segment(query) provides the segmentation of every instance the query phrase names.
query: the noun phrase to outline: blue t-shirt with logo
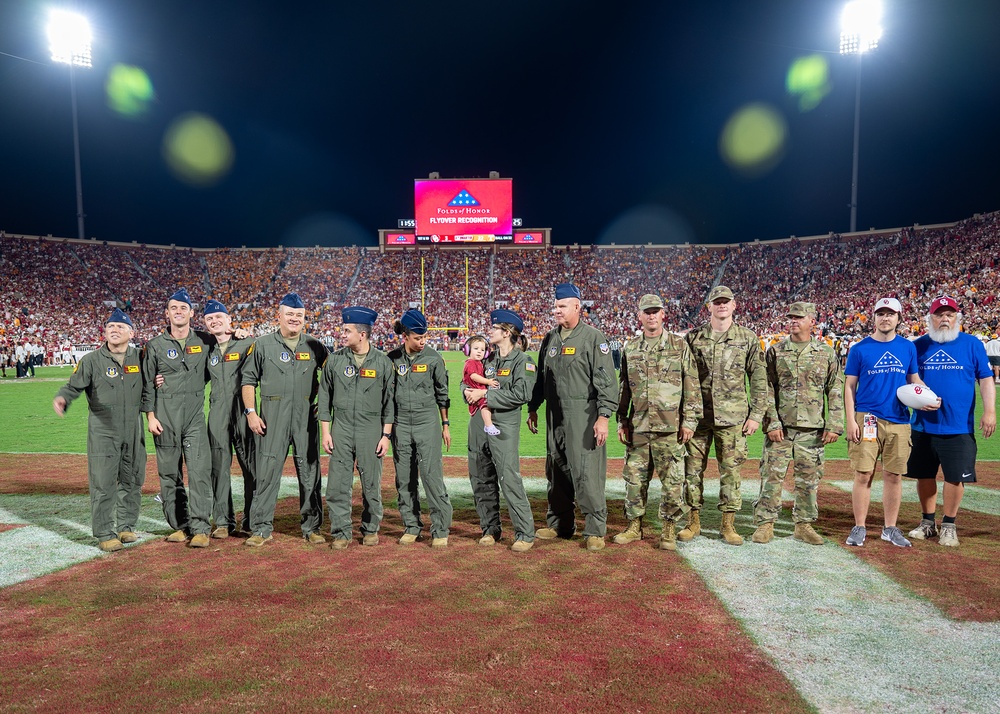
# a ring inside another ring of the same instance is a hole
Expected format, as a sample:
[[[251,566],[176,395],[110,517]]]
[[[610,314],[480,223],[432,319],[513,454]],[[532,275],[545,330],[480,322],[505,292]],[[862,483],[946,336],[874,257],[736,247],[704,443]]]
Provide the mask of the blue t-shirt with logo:
[[[906,423],[910,420],[908,408],[895,397],[897,388],[907,383],[907,374],[918,374],[916,351],[913,343],[898,335],[890,342],[879,342],[869,336],[850,348],[845,370],[847,376],[859,377],[855,402],[855,411],[875,414],[878,418],[895,423]]]
[[[979,339],[965,333],[960,333],[955,340],[945,343],[934,342],[926,334],[915,341],[920,378],[942,399],[941,409],[934,411],[924,411],[914,410],[913,429],[931,434],[974,434],[974,413],[976,401],[976,386],[979,379],[993,376],[985,348]]]

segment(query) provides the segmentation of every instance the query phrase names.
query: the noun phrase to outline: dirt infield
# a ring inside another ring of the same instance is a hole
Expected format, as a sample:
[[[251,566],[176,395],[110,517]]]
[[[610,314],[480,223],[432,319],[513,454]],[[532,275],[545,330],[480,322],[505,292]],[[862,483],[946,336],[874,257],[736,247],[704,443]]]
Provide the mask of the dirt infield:
[[[680,557],[645,546],[587,554],[579,541],[540,542],[525,557],[512,554],[505,546],[481,549],[475,511],[457,508],[451,548],[432,551],[424,540],[408,548],[395,544],[403,525],[389,509],[378,548],[353,547],[338,553],[300,539],[297,503],[288,497],[278,504],[275,542],[261,549],[246,548],[238,537],[216,542],[202,552],[158,540],[0,590],[5,647],[0,655],[0,682],[5,710],[237,711],[332,710],[434,712],[671,711],[808,711],[812,709]],[[79,460],[61,457],[44,466],[44,479],[24,467],[42,468],[47,459],[1,458],[0,489],[25,493],[84,493]],[[545,503],[532,501],[536,519],[543,519]]]

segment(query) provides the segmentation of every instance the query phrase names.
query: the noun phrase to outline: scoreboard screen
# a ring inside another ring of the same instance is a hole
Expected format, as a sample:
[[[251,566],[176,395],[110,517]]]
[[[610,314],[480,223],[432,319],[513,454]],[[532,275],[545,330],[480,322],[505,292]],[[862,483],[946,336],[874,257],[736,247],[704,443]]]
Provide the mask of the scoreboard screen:
[[[420,244],[431,243],[485,243],[513,241],[512,179],[415,179],[415,192],[416,242]]]

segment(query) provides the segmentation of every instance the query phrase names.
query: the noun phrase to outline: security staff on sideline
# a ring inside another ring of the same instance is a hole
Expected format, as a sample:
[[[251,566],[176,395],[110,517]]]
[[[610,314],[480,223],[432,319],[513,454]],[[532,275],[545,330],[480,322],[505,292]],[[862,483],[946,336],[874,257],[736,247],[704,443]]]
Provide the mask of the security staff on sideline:
[[[378,533],[383,514],[381,494],[382,458],[389,450],[394,418],[394,369],[387,355],[371,345],[370,335],[378,314],[368,307],[346,307],[342,312],[342,336],[345,346],[329,355],[320,378],[319,409],[323,448],[330,456],[326,498],[330,518],[333,549],[347,549],[352,535],[351,508],[354,469],[356,464],[361,483],[363,508],[361,520],[362,544],[375,547],[379,541]]]
[[[404,545],[415,543],[423,527],[418,482],[422,482],[427,498],[431,523],[432,546],[446,546],[454,511],[444,482],[442,456],[442,443],[450,450],[451,438],[448,411],[450,406],[448,373],[443,359],[438,352],[427,344],[427,322],[420,310],[410,309],[393,326],[394,333],[402,335],[402,344],[387,354],[395,369],[393,455],[396,474],[397,501],[405,531],[398,542]]]
[[[60,417],[80,394],[86,393],[89,408],[87,448],[89,485],[93,534],[101,551],[113,552],[138,539],[135,531],[141,504],[141,489],[145,479],[146,453],[141,415],[142,383],[139,352],[128,343],[134,331],[131,319],[116,307],[105,324],[105,342],[98,349],[83,356],[75,367],[67,384],[60,389],[53,401],[53,409]]]
[[[256,462],[255,467],[256,487],[250,512],[251,537],[244,542],[250,547],[259,547],[272,539],[274,513],[280,488],[281,475],[290,443],[299,486],[301,527],[304,538],[310,543],[321,544],[326,542],[321,534],[322,512],[318,425],[316,399],[319,387],[317,377],[327,356],[327,350],[320,341],[305,333],[305,306],[296,293],[289,293],[280,301],[277,311],[279,331],[257,338],[250,347],[243,367],[241,392],[248,428],[255,434]],[[260,413],[256,412],[255,389],[259,385]]]
[[[658,547],[663,550],[676,550],[675,522],[684,512],[684,484],[685,444],[693,435],[703,412],[698,373],[692,353],[684,339],[664,329],[665,316],[662,299],[656,294],[645,294],[639,301],[638,318],[643,334],[625,342],[620,375],[620,395],[617,413],[619,440],[627,446],[622,476],[627,486],[624,508],[628,524],[626,530],[614,537],[614,543],[627,544],[642,539],[642,520],[645,514],[648,489],[655,467],[663,486],[659,512],[663,525]]]
[[[490,313],[491,328],[489,333],[490,353],[484,364],[484,376],[500,383],[498,388],[464,390],[467,403],[474,403],[483,398],[492,411],[494,423],[500,430],[500,434],[490,435],[485,432],[481,409],[471,416],[468,431],[468,464],[471,484],[482,535],[478,542],[480,546],[493,546],[501,539],[500,494],[504,496],[515,533],[515,539],[511,548],[513,552],[525,552],[532,548],[536,534],[533,517],[520,472],[520,410],[531,396],[537,372],[535,364],[524,351],[528,341],[523,337],[524,324],[520,316],[510,310],[498,309]]]
[[[537,433],[537,410],[544,400],[546,407],[547,448],[546,469],[548,492],[547,527],[535,532],[538,538],[572,537],[575,531],[574,508],[577,502],[585,518],[584,535],[587,550],[600,551],[605,545],[607,510],[605,491],[606,479],[608,422],[618,403],[614,366],[607,339],[601,331],[581,321],[582,307],[580,290],[571,283],[556,285],[553,313],[558,326],[544,336],[539,353],[538,376],[528,408],[527,424],[532,433]]]
[[[224,305],[216,300],[207,300],[204,310],[205,325],[218,342],[210,351],[208,365],[211,386],[208,417],[208,431],[212,465],[212,482],[214,493],[214,528],[212,538],[225,538],[237,530],[231,484],[231,467],[234,450],[243,475],[244,490],[243,529],[249,531],[249,518],[255,484],[253,468],[255,456],[253,435],[247,426],[241,395],[241,368],[247,357],[252,338],[234,339],[231,319]]]
[[[208,547],[213,497],[211,474],[211,458],[204,409],[208,354],[216,339],[207,333],[191,329],[193,310],[190,295],[182,288],[168,298],[166,313],[168,329],[148,342],[143,352],[142,365],[144,386],[143,405],[149,430],[154,438],[160,483],[160,495],[166,520],[174,531],[165,539],[169,542],[185,542],[190,532],[192,548]],[[187,465],[189,494],[184,489],[182,463]],[[156,387],[157,375],[163,376],[162,386]]]
[[[700,533],[700,509],[704,506],[703,481],[711,446],[714,442],[720,473],[719,509],[722,513],[721,538],[731,545],[741,545],[743,540],[734,527],[735,515],[742,506],[740,469],[747,456],[746,438],[756,431],[767,409],[767,383],[760,341],[752,331],[732,322],[736,304],[732,291],[720,284],[710,291],[707,301],[710,318],[709,322],[685,336],[698,367],[703,399],[704,415],[692,439],[688,441],[685,474],[687,504],[690,509],[688,524],[678,535],[679,541],[689,541]]]
[[[768,348],[765,359],[768,387],[768,407],[763,424],[766,435],[760,467],[760,496],[754,504],[755,531],[751,540],[757,544],[772,541],[774,524],[781,509],[782,487],[789,462],[794,459],[795,501],[792,513],[794,524],[793,539],[820,546],[824,540],[811,526],[818,518],[817,492],[824,471],[825,445],[835,443],[844,429],[843,381],[837,356],[828,344],[812,338],[812,329],[816,322],[816,305],[808,302],[794,302],[787,310],[789,337]]]

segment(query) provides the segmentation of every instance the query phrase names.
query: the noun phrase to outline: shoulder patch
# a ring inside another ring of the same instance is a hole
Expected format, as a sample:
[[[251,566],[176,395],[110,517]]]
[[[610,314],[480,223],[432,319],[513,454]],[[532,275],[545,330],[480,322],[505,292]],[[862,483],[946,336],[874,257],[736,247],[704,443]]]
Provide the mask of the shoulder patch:
[[[536,366],[534,363],[528,362],[525,365],[525,371],[528,372],[535,372],[536,370]]]
[[[76,374],[79,368],[79,363],[78,363],[73,366],[72,374]]]
[[[252,343],[248,349],[247,354],[248,356],[253,353],[254,349],[255,343]]]
[[[607,355],[609,352],[609,347],[607,343],[601,343],[599,346],[599,351],[600,349],[601,353]]]

